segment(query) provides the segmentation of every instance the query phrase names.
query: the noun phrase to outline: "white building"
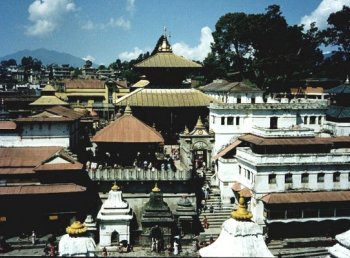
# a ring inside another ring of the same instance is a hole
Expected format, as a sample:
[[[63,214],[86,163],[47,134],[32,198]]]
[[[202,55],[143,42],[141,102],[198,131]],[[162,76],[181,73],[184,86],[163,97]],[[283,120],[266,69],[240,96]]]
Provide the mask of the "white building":
[[[83,115],[83,114],[62,106],[54,106],[38,114],[28,117],[16,119],[14,122],[5,121],[0,123],[0,146],[5,147],[56,146],[68,147],[72,150],[78,147],[79,142],[80,119]]]
[[[97,219],[99,220],[100,236],[100,240],[99,244],[102,246],[106,246],[119,245],[119,242],[125,240],[130,244],[130,222],[132,218],[132,212],[130,207],[128,203],[123,200],[122,193],[116,183],[112,188],[109,193],[108,198],[103,204],[98,214]]]

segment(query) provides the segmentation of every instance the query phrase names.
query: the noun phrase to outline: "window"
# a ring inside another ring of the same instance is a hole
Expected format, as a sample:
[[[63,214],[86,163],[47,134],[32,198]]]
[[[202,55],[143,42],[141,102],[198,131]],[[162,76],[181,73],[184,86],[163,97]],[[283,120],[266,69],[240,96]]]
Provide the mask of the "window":
[[[221,125],[225,125],[225,117],[221,117]]]
[[[340,182],[340,173],[339,172],[335,172],[333,175],[333,182]]]
[[[270,174],[268,178],[269,182],[269,184],[276,184],[276,175],[274,174]]]
[[[350,173],[348,173],[348,182],[350,182]]]
[[[237,103],[241,103],[241,97],[237,97]]]
[[[278,117],[270,117],[270,129],[277,129],[278,127]]]
[[[310,116],[310,124],[316,124],[316,116]]]
[[[322,123],[322,117],[320,115],[318,118],[318,124],[321,125]]]
[[[288,183],[292,183],[292,175],[293,174],[289,173],[285,175],[285,183],[287,184]]]
[[[309,181],[309,174],[307,173],[303,173],[301,177],[301,182],[304,183],[308,183]]]
[[[255,104],[255,97],[252,97],[251,99],[251,103],[254,104]]]
[[[307,116],[304,116],[304,124],[307,124]]]
[[[234,117],[227,117],[227,125],[233,125]]]
[[[215,116],[212,116],[212,119],[214,125],[215,123]]]
[[[325,174],[323,173],[318,173],[317,176],[317,182],[319,183],[323,183],[324,181]]]
[[[239,166],[239,175],[241,175],[242,169],[240,165]]]
[[[34,125],[30,124],[30,130],[33,130],[33,126]]]
[[[248,169],[247,173],[248,171],[247,175],[249,181],[250,180],[251,174],[251,173]]]
[[[239,125],[240,123],[240,118],[238,117],[236,117],[236,125]]]

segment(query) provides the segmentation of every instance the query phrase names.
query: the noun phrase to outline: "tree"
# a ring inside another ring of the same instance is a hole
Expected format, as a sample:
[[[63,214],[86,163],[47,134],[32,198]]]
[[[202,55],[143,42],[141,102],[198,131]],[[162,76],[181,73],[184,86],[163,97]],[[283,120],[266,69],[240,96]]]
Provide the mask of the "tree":
[[[327,20],[328,24],[329,25],[327,29],[323,31],[324,38],[324,42],[326,46],[330,46],[329,45],[338,47],[338,51],[334,51],[335,57],[328,60],[328,65],[332,66],[332,59],[335,63],[335,68],[340,66],[345,68],[344,72],[341,76],[345,77],[346,74],[349,74],[350,70],[350,25],[350,8],[347,6],[343,6],[342,10],[331,14]]]

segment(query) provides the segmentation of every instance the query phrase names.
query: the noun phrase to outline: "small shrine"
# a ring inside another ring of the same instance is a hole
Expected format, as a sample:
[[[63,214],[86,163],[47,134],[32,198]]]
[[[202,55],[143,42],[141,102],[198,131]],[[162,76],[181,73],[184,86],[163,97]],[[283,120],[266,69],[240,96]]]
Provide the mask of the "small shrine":
[[[141,245],[146,246],[151,246],[153,240],[159,242],[160,249],[166,245],[171,243],[172,231],[174,227],[174,220],[173,215],[167,203],[163,201],[163,194],[156,184],[150,193],[150,197],[149,201],[145,205],[141,217],[142,232],[141,237]]]
[[[92,238],[87,236],[87,229],[80,221],[76,221],[66,228],[66,234],[62,236],[59,242],[59,252],[60,256],[73,256],[92,257],[96,256],[95,250],[96,252],[96,246],[95,242]]]
[[[42,109],[54,106],[68,106],[69,104],[56,96],[56,90],[52,85],[48,84],[42,89],[41,93],[41,97],[38,98],[38,99],[31,103],[29,105],[36,108],[42,108]]]
[[[87,234],[93,238],[95,241],[96,239],[97,228],[97,224],[96,222],[90,213],[86,218],[84,222],[84,226],[86,226],[87,230]]]
[[[122,241],[126,241],[130,244],[130,223],[133,217],[131,208],[127,202],[123,200],[122,192],[119,187],[115,183],[109,192],[108,198],[103,204],[99,212],[98,213],[97,218],[99,221],[100,240],[99,242],[100,246],[114,246],[118,245]]]
[[[251,220],[252,216],[252,213],[248,211],[246,205],[244,197],[241,195],[239,199],[239,208],[231,213],[231,218],[225,221],[222,226],[222,230],[216,241],[209,245],[199,250],[200,257],[274,257],[266,245],[261,228],[256,223]]]
[[[177,205],[176,210],[174,213],[174,216],[178,227],[182,235],[191,234],[198,234],[199,230],[198,223],[200,223],[198,219],[198,215],[195,208],[191,202],[187,197],[188,196],[182,196],[182,198],[178,201]]]
[[[180,157],[182,164],[189,168],[194,167],[199,168],[203,166],[207,168],[210,167],[211,155],[212,150],[214,145],[215,138],[213,132],[208,132],[203,124],[200,115],[193,130],[190,133],[186,126],[184,132],[180,136],[179,142],[180,144]]]

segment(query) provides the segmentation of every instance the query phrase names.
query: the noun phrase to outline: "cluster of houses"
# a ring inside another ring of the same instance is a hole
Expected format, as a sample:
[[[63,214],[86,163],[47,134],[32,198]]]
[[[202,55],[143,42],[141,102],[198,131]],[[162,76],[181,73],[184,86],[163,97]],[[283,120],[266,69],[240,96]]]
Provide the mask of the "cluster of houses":
[[[350,93],[349,80],[328,89],[312,86],[302,87],[287,94],[268,94],[246,82],[233,82],[218,80],[195,89],[182,82],[186,76],[199,70],[201,66],[174,54],[164,34],[159,41],[158,52],[134,66],[144,75],[132,88],[120,80],[66,79],[62,91],[49,84],[42,89],[41,96],[14,108],[16,100],[7,96],[1,104],[0,140],[0,205],[5,208],[0,210],[0,232],[10,232],[16,229],[61,231],[73,220],[84,221],[87,215],[92,234],[101,246],[112,246],[121,241],[149,246],[155,238],[166,244],[177,238],[200,233],[202,229],[198,217],[198,191],[202,186],[196,170],[200,165],[214,172],[209,182],[220,189],[220,199],[223,204],[230,203],[243,210],[233,217],[238,221],[251,222],[260,239],[267,238],[307,237],[335,235],[350,229],[350,106],[347,101]],[[179,152],[175,169],[137,167],[132,164],[139,152],[152,156],[152,161],[162,162],[169,159],[165,146],[176,146]],[[200,254],[208,257],[220,248],[219,242],[226,243],[224,235],[216,245]],[[96,152],[119,161],[114,165],[97,158]],[[234,230],[242,225],[230,220],[224,227]],[[264,255],[270,256],[269,251],[257,246],[255,251],[264,250]]]

